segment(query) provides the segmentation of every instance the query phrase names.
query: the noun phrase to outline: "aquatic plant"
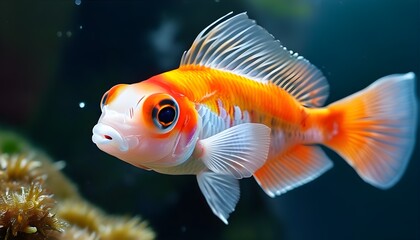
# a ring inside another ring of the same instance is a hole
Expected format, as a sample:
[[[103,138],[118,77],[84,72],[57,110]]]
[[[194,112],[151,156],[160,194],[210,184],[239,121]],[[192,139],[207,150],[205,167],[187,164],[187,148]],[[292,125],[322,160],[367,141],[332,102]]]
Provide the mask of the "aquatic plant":
[[[125,217],[109,216],[103,211],[89,203],[80,196],[75,185],[59,171],[64,167],[62,162],[52,162],[47,155],[33,149],[26,143],[13,134],[3,135],[0,130],[0,239],[9,240],[43,239],[48,240],[75,240],[142,239],[148,240],[155,238],[155,233],[149,228],[147,224],[138,217]]]

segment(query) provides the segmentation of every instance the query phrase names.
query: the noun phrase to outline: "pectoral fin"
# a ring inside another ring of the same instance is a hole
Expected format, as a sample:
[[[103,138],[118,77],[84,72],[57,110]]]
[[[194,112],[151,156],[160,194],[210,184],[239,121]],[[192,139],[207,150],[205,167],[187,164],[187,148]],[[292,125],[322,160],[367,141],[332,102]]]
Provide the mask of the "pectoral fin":
[[[264,165],[268,154],[270,143],[270,135],[271,129],[263,124],[251,123],[244,123],[225,130],[206,139],[200,140],[198,144],[201,146],[203,151],[200,157],[206,166],[215,173],[234,176],[235,178],[239,179],[252,176],[254,172]]]
[[[222,175],[209,171],[204,171],[197,175],[197,180],[200,188],[214,214],[220,218],[225,224],[228,224],[227,220],[231,212],[233,212],[238,201],[240,193],[238,180],[228,175]]]

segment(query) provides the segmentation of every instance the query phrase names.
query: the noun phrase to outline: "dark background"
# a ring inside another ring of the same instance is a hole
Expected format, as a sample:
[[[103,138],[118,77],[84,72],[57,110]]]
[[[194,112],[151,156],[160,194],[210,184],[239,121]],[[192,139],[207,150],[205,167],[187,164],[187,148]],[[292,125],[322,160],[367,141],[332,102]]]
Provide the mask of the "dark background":
[[[321,69],[330,81],[331,92],[328,104],[363,88],[377,79],[388,74],[413,71],[420,76],[420,0],[289,0],[137,1],[94,1],[82,0],[79,6],[72,0],[28,1],[1,0],[0,5],[0,127],[18,132],[56,159],[67,161],[67,166],[64,171],[79,187],[80,192],[89,200],[109,213],[139,215],[148,220],[160,239],[416,239],[420,239],[420,154],[418,144],[405,174],[395,187],[386,191],[377,189],[363,182],[354,171],[336,153],[326,150],[336,165],[333,169],[314,181],[274,199],[268,198],[252,179],[241,180],[241,199],[227,226],[214,216],[200,192],[194,176],[171,176],[140,170],[100,151],[91,141],[91,130],[100,115],[99,102],[104,92],[116,83],[133,83],[177,67],[183,51],[187,50],[197,33],[213,21],[231,11],[237,13],[245,11],[286,46],[304,56]],[[87,104],[83,109],[78,106],[80,102]]]

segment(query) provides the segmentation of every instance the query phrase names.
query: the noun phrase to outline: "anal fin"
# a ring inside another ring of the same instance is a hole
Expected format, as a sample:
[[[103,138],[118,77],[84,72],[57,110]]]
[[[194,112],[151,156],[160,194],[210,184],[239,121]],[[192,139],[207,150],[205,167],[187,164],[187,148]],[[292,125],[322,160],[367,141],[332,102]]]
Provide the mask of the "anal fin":
[[[255,179],[261,187],[270,197],[274,197],[306,183],[316,178],[333,166],[332,162],[325,154],[320,147],[316,146],[297,145],[289,149],[284,153],[271,159],[267,159],[266,163],[254,174]]]

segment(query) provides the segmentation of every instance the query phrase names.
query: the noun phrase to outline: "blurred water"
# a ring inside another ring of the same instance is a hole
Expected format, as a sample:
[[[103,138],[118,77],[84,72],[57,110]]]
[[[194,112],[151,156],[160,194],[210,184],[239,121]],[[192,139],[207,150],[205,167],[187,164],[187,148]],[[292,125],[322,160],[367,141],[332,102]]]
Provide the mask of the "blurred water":
[[[332,151],[327,154],[333,159],[335,167],[315,181],[274,199],[267,197],[251,178],[241,182],[242,197],[227,227],[212,214],[199,190],[194,176],[168,176],[137,169],[103,153],[91,141],[91,130],[100,115],[99,102],[103,93],[116,83],[133,83],[177,67],[183,51],[187,49],[199,31],[219,17],[231,11],[237,13],[245,11],[286,46],[304,56],[321,69],[329,80],[331,91],[329,102],[339,99],[365,87],[378,78],[388,74],[413,71],[420,76],[420,0],[365,0],[235,1],[220,0],[216,1],[77,1],[18,1],[6,0],[0,3],[0,124],[4,128],[13,129],[27,137],[37,146],[51,154],[55,159],[68,161],[65,172],[75,181],[86,198],[110,212],[119,213],[138,214],[149,220],[160,239],[403,239],[420,239],[420,223],[419,150],[417,146],[405,175],[395,187],[386,191],[376,189],[363,182],[351,168]]]

